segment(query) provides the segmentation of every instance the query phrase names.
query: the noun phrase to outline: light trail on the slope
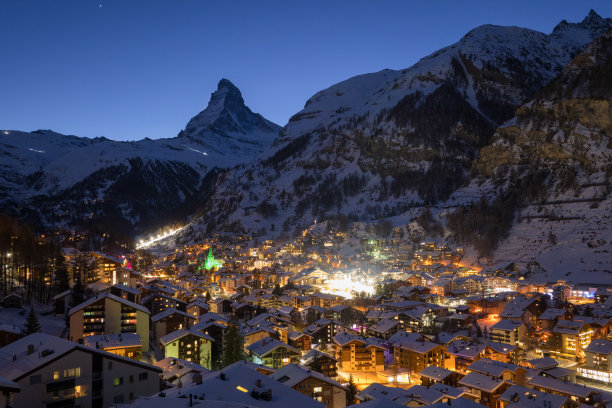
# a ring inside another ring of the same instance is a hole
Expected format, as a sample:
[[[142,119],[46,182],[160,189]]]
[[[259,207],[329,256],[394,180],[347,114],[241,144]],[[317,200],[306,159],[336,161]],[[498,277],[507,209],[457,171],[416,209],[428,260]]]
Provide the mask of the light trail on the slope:
[[[180,231],[185,227],[181,227],[181,228],[171,230],[167,232],[162,234],[158,234],[157,236],[153,237],[148,240],[142,240],[142,239],[137,243],[136,248],[137,249],[141,249],[146,248],[150,246],[159,241],[172,236]]]

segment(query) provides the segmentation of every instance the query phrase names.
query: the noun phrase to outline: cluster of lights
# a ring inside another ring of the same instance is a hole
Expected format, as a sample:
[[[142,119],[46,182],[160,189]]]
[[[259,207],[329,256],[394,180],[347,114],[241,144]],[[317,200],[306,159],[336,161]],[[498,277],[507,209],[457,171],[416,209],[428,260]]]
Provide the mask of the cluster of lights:
[[[183,229],[184,228],[179,228],[177,229],[172,229],[162,234],[158,234],[157,236],[151,237],[147,240],[145,240],[141,239],[136,246],[136,249],[141,249],[150,246],[159,241],[174,235]]]
[[[373,282],[366,282],[352,279],[349,275],[347,278],[338,280],[328,280],[325,282],[325,286],[321,291],[324,293],[328,293],[342,296],[349,299],[352,298],[352,293],[355,292],[359,293],[364,292],[368,295],[373,295],[375,292]]]

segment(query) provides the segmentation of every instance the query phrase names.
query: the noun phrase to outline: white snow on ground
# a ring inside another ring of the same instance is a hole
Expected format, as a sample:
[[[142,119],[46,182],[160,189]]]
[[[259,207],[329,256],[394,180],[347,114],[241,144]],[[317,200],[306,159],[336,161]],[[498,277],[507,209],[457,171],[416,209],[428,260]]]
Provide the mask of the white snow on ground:
[[[66,326],[65,320],[63,316],[56,316],[54,312],[47,304],[42,306],[34,306],[37,313],[37,317],[42,329],[41,332],[60,337],[64,331]],[[29,308],[18,309],[12,308],[0,308],[0,329],[13,330],[20,332],[23,330],[27,316],[29,312]],[[49,310],[52,314],[46,314]],[[45,313],[45,315],[40,314]]]

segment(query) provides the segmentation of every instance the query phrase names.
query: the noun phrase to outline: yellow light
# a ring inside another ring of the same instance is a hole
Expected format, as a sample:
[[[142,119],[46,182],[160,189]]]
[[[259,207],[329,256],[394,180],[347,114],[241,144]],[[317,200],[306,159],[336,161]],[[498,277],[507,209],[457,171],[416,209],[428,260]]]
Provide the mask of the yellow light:
[[[236,389],[245,393],[249,391],[241,386],[237,386]]]

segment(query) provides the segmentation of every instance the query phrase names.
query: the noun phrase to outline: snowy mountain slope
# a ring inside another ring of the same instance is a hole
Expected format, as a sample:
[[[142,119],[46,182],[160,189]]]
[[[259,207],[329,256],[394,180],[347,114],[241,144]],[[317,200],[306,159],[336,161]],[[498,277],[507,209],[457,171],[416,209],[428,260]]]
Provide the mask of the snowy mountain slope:
[[[586,44],[612,26],[612,20],[601,18],[592,11],[581,23],[561,22],[550,35],[516,27],[482,26],[471,31],[458,42],[423,59],[412,67],[400,71],[386,70],[349,79],[320,92],[308,100],[304,109],[292,117],[268,152],[255,162],[243,165],[222,175],[213,196],[204,205],[199,219],[183,234],[186,242],[210,231],[246,231],[269,235],[288,234],[301,225],[309,225],[313,220],[345,216],[352,220],[369,220],[400,215],[412,207],[444,201],[466,181],[471,165],[481,148],[489,144],[496,127],[512,117],[516,108],[527,101],[557,74]]]
[[[229,80],[223,79],[211,97],[208,107],[192,119],[178,137],[156,140],[146,139],[134,142],[122,142],[101,138],[92,139],[67,136],[50,131],[22,132],[8,130],[0,132],[0,154],[3,158],[0,167],[0,201],[5,209],[41,226],[50,226],[82,224],[85,219],[92,223],[109,215],[120,220],[121,228],[131,229],[130,223],[136,225],[137,229],[157,227],[170,220],[179,221],[192,211],[207,174],[213,169],[230,167],[250,159],[268,148],[281,128],[268,121],[245,106],[240,92]]]
[[[477,197],[482,193],[496,192],[509,207],[515,206],[518,214],[507,233],[507,238],[501,241],[493,253],[494,261],[501,264],[516,261],[523,267],[534,269],[533,277],[547,280],[564,279],[586,283],[605,283],[612,277],[612,196],[612,41],[612,31],[608,31],[588,46],[582,53],[572,60],[558,77],[537,94],[532,101],[518,109],[515,117],[496,131],[491,145],[484,148],[474,166],[476,176],[473,182],[456,195]],[[475,220],[467,216],[467,225]]]

